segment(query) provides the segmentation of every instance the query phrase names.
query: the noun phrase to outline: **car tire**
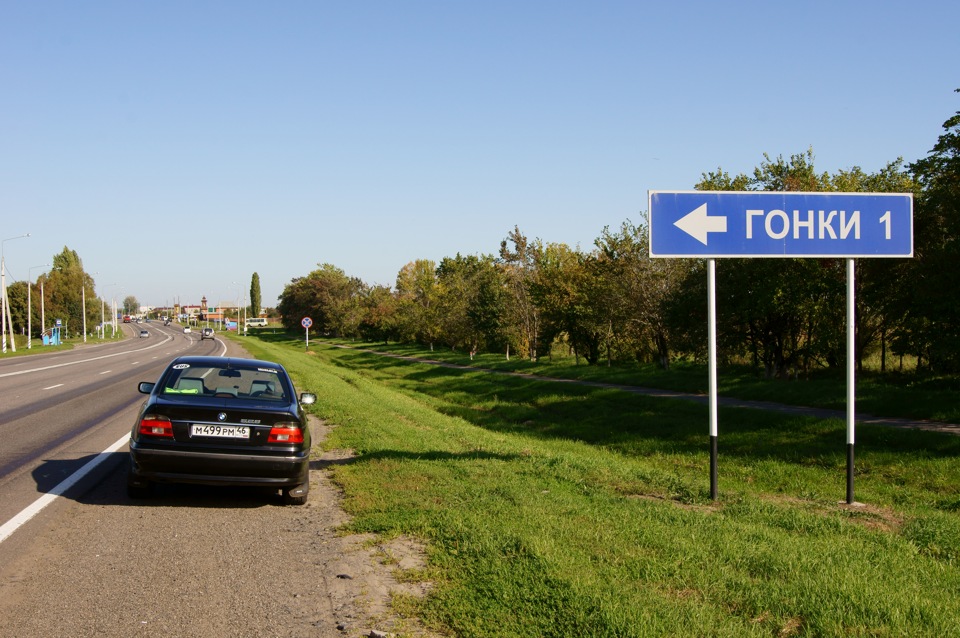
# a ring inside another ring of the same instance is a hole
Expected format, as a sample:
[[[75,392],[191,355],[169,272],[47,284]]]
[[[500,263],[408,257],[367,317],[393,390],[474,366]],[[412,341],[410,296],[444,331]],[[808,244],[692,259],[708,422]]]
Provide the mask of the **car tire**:
[[[309,492],[309,483],[304,483],[304,484],[288,488],[284,488],[282,491],[282,496],[283,504],[286,505],[300,506],[307,503]]]

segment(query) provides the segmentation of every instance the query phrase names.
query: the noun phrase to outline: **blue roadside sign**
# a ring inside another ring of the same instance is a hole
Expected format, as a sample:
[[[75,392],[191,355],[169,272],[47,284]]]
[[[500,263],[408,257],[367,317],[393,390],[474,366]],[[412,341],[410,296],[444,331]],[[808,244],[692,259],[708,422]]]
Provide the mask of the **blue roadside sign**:
[[[683,191],[648,191],[650,257],[913,257],[913,199],[911,194],[860,193]]]

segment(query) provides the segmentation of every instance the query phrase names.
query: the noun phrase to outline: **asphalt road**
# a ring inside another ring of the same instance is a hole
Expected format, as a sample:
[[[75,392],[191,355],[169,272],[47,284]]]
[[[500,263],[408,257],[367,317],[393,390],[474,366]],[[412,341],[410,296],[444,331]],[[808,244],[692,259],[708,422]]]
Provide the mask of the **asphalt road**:
[[[114,343],[0,359],[0,637],[86,636],[308,636],[316,638],[367,636],[373,630],[425,635],[389,611],[391,593],[423,594],[422,586],[397,583],[392,573],[398,565],[419,568],[423,554],[417,543],[400,538],[382,544],[369,537],[346,536],[338,531],[347,518],[339,505],[339,493],[326,477],[328,465],[350,461],[350,451],[314,452],[309,502],[301,507],[283,507],[279,494],[250,489],[162,485],[153,499],[132,501],[125,492],[128,435],[144,396],[137,391],[138,381],[155,381],[168,361],[182,353],[245,356],[243,349],[231,340],[200,341],[198,333],[186,334],[178,327],[152,323],[126,325],[129,337]],[[330,426],[311,419],[315,444],[322,441]],[[82,469],[95,462],[97,467],[66,489]],[[141,327],[151,332],[148,338],[138,338]]]
[[[155,381],[166,364],[176,356],[188,352],[199,354],[222,354],[227,347],[221,340],[200,342],[197,334],[183,334],[182,328],[152,323],[122,325],[130,337],[105,344],[80,346],[68,351],[46,352],[36,340],[29,355],[0,359],[0,525],[124,436],[132,426],[138,408],[144,397],[137,390],[138,381]],[[151,335],[145,339],[137,336],[142,328]],[[0,544],[0,558],[5,548]]]

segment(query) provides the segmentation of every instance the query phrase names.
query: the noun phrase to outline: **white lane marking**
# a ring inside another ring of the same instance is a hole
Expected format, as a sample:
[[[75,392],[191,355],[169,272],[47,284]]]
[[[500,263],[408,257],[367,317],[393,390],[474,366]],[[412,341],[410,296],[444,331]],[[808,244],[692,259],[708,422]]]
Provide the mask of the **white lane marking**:
[[[110,373],[113,370],[106,370],[99,373],[101,375]]]
[[[172,338],[169,337],[163,341],[135,351],[134,350],[99,356],[91,358],[36,368],[0,374],[0,378],[25,374],[64,367],[97,360],[128,355],[132,352],[137,352],[150,349],[161,346]]]
[[[59,383],[61,384],[57,384],[43,388],[43,390],[48,390],[55,389],[55,388],[63,386],[65,384]]]
[[[50,491],[39,498],[0,527],[0,544],[18,529],[79,481],[116,451],[128,442],[130,434],[126,434],[120,439]]]

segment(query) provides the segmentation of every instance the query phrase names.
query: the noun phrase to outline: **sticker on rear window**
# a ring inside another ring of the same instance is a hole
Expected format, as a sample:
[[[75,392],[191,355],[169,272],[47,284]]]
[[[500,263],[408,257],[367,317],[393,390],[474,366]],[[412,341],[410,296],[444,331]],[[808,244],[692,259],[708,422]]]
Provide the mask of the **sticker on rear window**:
[[[178,364],[171,367],[174,369],[180,370],[184,369],[187,369],[191,367],[190,364],[182,363],[183,364]]]

